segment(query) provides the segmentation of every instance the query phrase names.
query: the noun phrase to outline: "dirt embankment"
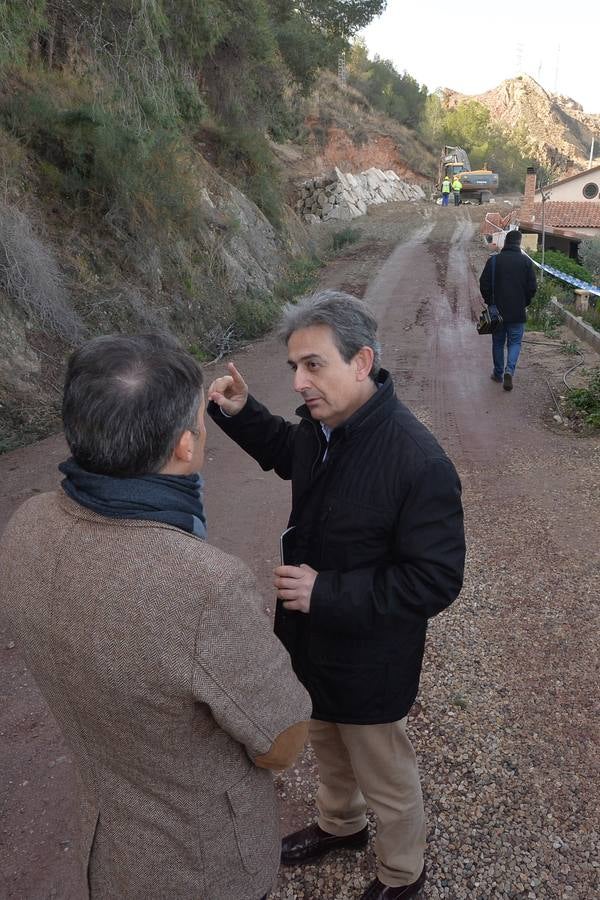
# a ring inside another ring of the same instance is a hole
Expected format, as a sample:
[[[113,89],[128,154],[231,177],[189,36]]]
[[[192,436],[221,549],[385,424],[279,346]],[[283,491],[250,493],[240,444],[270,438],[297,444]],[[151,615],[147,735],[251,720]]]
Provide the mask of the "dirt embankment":
[[[315,166],[326,170],[336,166],[344,172],[358,173],[374,166],[383,170],[391,169],[403,179],[420,184],[428,184],[430,179],[422,172],[411,167],[402,153],[398,144],[391,136],[382,133],[364,132],[358,136],[350,134],[347,130],[333,125],[325,129],[318,118],[308,118],[306,124],[311,131],[320,135],[320,144],[315,151]]]

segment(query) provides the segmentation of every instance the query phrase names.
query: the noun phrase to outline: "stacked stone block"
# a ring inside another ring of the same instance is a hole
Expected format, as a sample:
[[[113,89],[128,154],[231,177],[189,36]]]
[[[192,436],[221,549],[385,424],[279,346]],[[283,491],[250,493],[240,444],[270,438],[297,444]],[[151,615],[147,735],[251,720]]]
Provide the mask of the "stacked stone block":
[[[342,172],[336,167],[330,174],[306,180],[300,185],[300,195],[296,205],[296,210],[307,222],[316,222],[332,220],[349,220],[365,214],[369,206],[394,201],[413,201],[425,198],[425,193],[419,185],[405,183],[393,170],[383,171],[376,168],[371,168],[357,175]]]

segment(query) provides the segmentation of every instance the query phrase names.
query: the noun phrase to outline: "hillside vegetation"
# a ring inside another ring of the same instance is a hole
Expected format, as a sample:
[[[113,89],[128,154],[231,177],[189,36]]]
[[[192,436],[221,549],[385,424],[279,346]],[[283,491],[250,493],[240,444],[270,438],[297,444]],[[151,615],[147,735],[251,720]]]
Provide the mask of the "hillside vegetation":
[[[522,191],[527,167],[534,164],[539,168],[541,164],[532,151],[524,126],[518,123],[507,131],[499,126],[487,108],[477,101],[466,98],[457,104],[447,106],[436,93],[427,98],[423,129],[429,140],[439,145],[461,146],[467,151],[472,169],[488,168],[499,174],[500,191]]]
[[[64,354],[85,337],[98,332],[168,328],[202,359],[213,358],[236,341],[255,336],[270,325],[282,301],[307,285],[313,265],[304,228],[290,211],[273,142],[303,138],[303,104],[324,64],[333,64],[353,33],[384,7],[384,0],[132,0],[110,0],[101,4],[86,0],[0,0],[0,313],[3,323],[0,358],[0,450],[36,438],[56,426]]]
[[[283,301],[308,288],[317,265],[314,239],[292,211],[296,181],[339,165],[344,171],[361,171],[373,165],[423,183],[435,180],[440,142],[463,144],[477,164],[497,132],[471,109],[466,118],[444,111],[408,73],[398,73],[389,61],[369,58],[364,46],[352,36],[385,7],[385,0],[112,0],[99,4],[90,0],[0,0],[0,391],[0,451],[40,437],[56,426],[64,357],[89,334],[168,328],[202,361],[216,357],[240,341],[256,337],[271,326]],[[495,153],[504,188],[518,183],[524,171],[523,156],[500,157],[500,146]],[[348,84],[343,88],[336,78],[338,55],[346,51]]]

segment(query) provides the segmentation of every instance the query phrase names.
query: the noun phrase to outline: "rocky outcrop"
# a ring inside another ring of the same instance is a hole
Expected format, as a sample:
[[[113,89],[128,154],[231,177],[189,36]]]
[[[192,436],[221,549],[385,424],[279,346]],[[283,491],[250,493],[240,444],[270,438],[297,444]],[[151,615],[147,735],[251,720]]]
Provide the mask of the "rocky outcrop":
[[[446,89],[443,93],[443,103],[448,108],[452,108],[463,102],[474,100],[489,109],[492,118],[514,138],[520,130],[527,144],[522,149],[535,157],[558,175],[569,175],[587,167],[592,136],[600,132],[600,116],[586,113],[579,104],[570,98],[548,92],[531,77],[525,74],[503,81],[499,86],[482,94],[469,96]]]
[[[375,168],[371,168],[357,175],[342,172],[336,167],[331,174],[305,180],[300,186],[300,196],[296,203],[296,211],[309,223],[331,220],[349,220],[365,214],[369,206],[395,201],[414,201],[425,197],[423,189],[418,185],[406,183],[392,170],[385,171]]]

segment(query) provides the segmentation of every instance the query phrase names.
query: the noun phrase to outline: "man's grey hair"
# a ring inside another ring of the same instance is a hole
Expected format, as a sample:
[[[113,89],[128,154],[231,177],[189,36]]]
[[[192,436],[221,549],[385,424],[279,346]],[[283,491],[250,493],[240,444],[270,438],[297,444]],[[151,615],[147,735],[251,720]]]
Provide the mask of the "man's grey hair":
[[[342,358],[349,363],[361,347],[367,346],[373,349],[374,359],[370,377],[375,381],[379,373],[381,362],[381,347],[377,338],[377,321],[365,303],[352,295],[334,290],[324,290],[301,298],[296,304],[288,303],[284,306],[279,331],[280,336],[286,344],[292,333],[301,329],[317,325],[326,325],[331,329],[334,341]]]

